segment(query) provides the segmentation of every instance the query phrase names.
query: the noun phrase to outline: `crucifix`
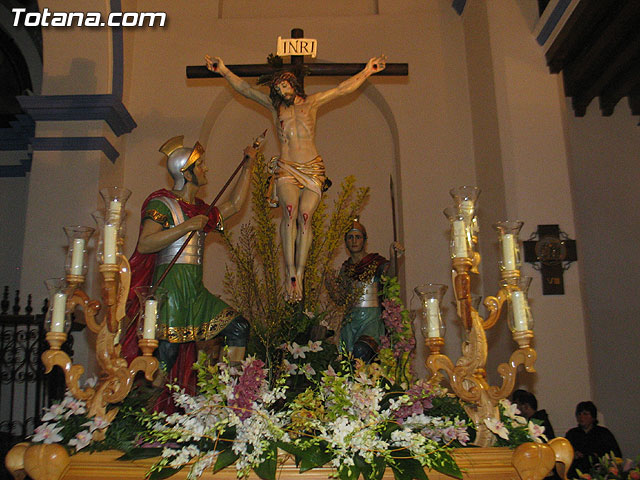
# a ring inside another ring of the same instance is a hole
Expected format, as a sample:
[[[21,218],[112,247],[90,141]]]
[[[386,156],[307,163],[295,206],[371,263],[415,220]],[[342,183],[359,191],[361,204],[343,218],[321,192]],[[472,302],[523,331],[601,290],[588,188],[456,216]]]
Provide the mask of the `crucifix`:
[[[387,64],[385,55],[372,58],[365,64],[316,64],[303,65],[304,55],[315,56],[317,41],[303,38],[302,29],[293,29],[291,39],[278,39],[278,55],[291,55],[291,65],[279,67],[271,65],[225,65],[221,57],[205,55],[206,66],[187,67],[187,78],[196,78],[221,76],[240,94],[266,108],[272,113],[280,146],[280,155],[277,159],[274,173],[277,201],[282,211],[280,230],[285,267],[285,293],[288,301],[293,303],[303,300],[303,285],[304,269],[312,239],[311,220],[325,190],[330,186],[322,158],[316,149],[315,140],[316,115],[319,107],[339,97],[354,92],[373,74],[388,75],[408,75],[408,64]],[[304,74],[315,75],[352,75],[334,88],[308,95],[304,92],[303,79]],[[240,77],[260,76],[259,83],[269,85],[269,94],[254,87]]]
[[[577,260],[576,240],[571,239],[555,225],[538,225],[537,231],[533,233],[530,239],[523,242],[525,258],[526,262],[532,263],[535,269],[540,270],[543,278],[543,295],[564,295],[564,289],[563,272],[568,268],[568,264]]]
[[[296,48],[291,43],[284,43],[283,53],[294,52],[299,54],[291,54],[291,66],[305,66],[309,76],[350,76],[356,74],[365,67],[365,63],[304,63],[304,55],[315,55],[315,51],[305,51],[304,44]],[[274,73],[279,68],[266,64],[240,64],[238,65],[228,65],[228,68],[240,77],[258,77],[262,75]],[[211,71],[205,66],[186,66],[186,78],[219,78],[223,75]],[[386,76],[408,76],[408,63],[387,63],[385,69],[376,74]],[[295,28],[291,30],[291,39],[303,39],[304,33],[302,29]]]

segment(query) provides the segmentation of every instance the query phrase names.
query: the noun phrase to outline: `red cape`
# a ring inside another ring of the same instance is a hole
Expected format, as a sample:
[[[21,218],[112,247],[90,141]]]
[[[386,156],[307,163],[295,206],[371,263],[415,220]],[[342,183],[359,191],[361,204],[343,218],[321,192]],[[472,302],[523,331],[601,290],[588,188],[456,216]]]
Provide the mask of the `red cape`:
[[[135,318],[139,308],[139,302],[134,290],[137,286],[151,285],[155,266],[156,254],[143,254],[139,252],[137,245],[135,251],[129,260],[132,274],[130,289],[127,302],[127,316],[131,319]],[[196,381],[195,374],[191,367],[197,358],[197,354],[194,342],[181,344],[178,358],[169,375],[169,380],[177,379],[179,385],[191,394],[195,393]],[[190,204],[183,201],[169,190],[163,189],[154,192],[145,199],[141,208],[140,232],[142,228],[142,222],[148,203],[155,198],[166,197],[178,200],[179,204],[186,216],[190,218],[200,214],[206,214],[209,207],[202,199],[196,197],[195,204]],[[128,328],[122,342],[121,354],[129,363],[140,354],[138,346],[137,327],[137,322],[133,322]],[[166,388],[156,404],[156,409],[172,413],[175,408]],[[220,223],[220,215],[218,210],[215,206],[209,214],[210,220],[204,229],[205,233],[217,228]]]

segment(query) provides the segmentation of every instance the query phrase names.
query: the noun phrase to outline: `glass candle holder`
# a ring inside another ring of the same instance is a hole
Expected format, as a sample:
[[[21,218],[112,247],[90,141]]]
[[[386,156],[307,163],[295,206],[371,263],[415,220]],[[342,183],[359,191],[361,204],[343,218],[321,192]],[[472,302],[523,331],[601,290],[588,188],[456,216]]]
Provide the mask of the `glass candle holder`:
[[[95,211],[91,214],[96,224],[96,228],[99,233],[98,238],[98,243],[96,249],[96,258],[99,264],[115,264],[119,255],[123,254],[126,223],[126,213],[121,214],[120,219],[120,224],[117,229],[115,225],[109,225],[105,223],[105,219],[109,215],[105,215],[105,211],[101,209]],[[110,242],[115,242],[115,253],[112,251],[108,252],[107,260],[105,263],[105,240],[108,236]]]
[[[477,206],[477,200],[481,191],[478,187],[472,186],[460,186],[450,190],[450,194],[454,200],[455,206],[458,211],[463,217],[466,226],[471,230],[472,234],[478,234],[478,227],[476,214]]]
[[[51,278],[44,281],[48,292],[49,302],[49,306],[45,316],[45,322],[44,326],[46,331],[58,333],[68,333],[71,327],[71,313],[67,308],[67,300],[71,292],[65,278]]]
[[[472,246],[471,229],[466,226],[462,213],[459,212],[457,208],[451,207],[447,207],[443,212],[450,222],[450,252],[451,258],[471,258],[473,250]]]
[[[63,228],[68,239],[68,249],[65,264],[65,271],[67,275],[78,276],[86,276],[88,268],[87,263],[87,246],[90,238],[96,229],[84,226],[67,226]]]
[[[100,190],[100,194],[103,198],[105,207],[102,213],[102,223],[100,227],[101,235],[101,241],[99,247],[98,262],[105,264],[116,264],[118,256],[121,252],[119,249],[122,242],[120,231],[123,221],[125,213],[125,204],[131,194],[130,190],[120,187],[109,187]]]
[[[529,330],[533,330],[533,319],[528,302],[528,292],[532,279],[531,277],[520,277],[515,285],[509,286],[508,292],[508,319],[509,327],[512,332],[521,332]]]
[[[134,292],[138,298],[140,307],[140,312],[138,322],[138,337],[144,339],[156,339],[156,329],[158,317],[163,304],[167,297],[167,290],[161,287],[143,286],[134,287]]]
[[[523,225],[522,221],[502,221],[492,225],[498,231],[499,237],[499,242],[501,254],[499,262],[499,267],[501,271],[510,271],[519,270],[521,266],[521,259],[519,243],[519,233]]]
[[[429,338],[444,337],[446,327],[442,321],[441,308],[442,299],[448,288],[447,285],[431,283],[427,283],[416,287],[415,286],[414,291],[420,301],[421,329],[425,338]]]

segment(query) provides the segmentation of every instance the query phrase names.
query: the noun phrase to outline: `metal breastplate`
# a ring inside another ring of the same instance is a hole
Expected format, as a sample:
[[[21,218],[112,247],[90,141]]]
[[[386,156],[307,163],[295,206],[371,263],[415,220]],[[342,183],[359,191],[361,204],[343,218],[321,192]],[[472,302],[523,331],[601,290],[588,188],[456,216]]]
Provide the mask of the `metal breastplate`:
[[[204,243],[206,234],[202,231],[196,231],[196,233],[189,242],[175,263],[184,264],[188,264],[201,265],[203,261]],[[156,261],[156,265],[169,264],[182,246],[190,234],[186,235],[178,239],[157,253]],[[183,223],[185,220],[184,215],[177,201],[166,197],[157,198],[168,207],[172,216],[174,226]]]
[[[381,304],[379,303],[378,288],[378,283],[376,279],[374,275],[369,282],[356,282],[360,286],[364,286],[363,292],[360,298],[355,302],[354,306],[363,308],[366,307],[377,307]]]

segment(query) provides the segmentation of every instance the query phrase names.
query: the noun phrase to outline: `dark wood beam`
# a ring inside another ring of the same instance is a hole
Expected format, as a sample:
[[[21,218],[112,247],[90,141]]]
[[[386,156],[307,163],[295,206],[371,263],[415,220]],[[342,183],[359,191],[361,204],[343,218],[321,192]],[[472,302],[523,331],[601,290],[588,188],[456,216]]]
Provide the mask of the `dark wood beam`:
[[[634,31],[617,52],[611,54],[607,63],[599,73],[594,73],[587,83],[573,95],[573,102],[586,108],[590,103],[596,97],[621,75],[625,72],[629,65],[639,61],[640,53],[640,30]],[[564,75],[570,75],[569,70]]]
[[[339,64],[323,63],[306,63],[305,66],[309,71],[309,76],[350,76],[355,74],[362,70],[366,65],[366,63],[343,63]],[[230,70],[240,77],[258,77],[261,75],[275,71],[277,69],[261,64],[244,64],[242,65],[226,65]],[[408,76],[408,63],[387,63],[385,69],[375,75],[378,76]],[[186,66],[186,72],[187,78],[220,78],[221,75],[210,71],[204,66]]]
[[[615,107],[619,101],[631,92],[640,89],[640,62],[635,62],[634,66],[629,68],[622,74],[618,76],[614,82],[601,92],[600,99],[600,107],[603,115],[608,116],[612,115]]]
[[[631,45],[635,48],[638,34],[638,24],[636,20],[640,18],[640,2],[636,1],[620,2],[608,12],[600,28],[591,34],[590,41],[585,41],[585,47],[563,68],[563,74],[565,78],[565,93],[569,96],[573,96],[589,87],[599,77],[603,76],[611,65],[611,59],[621,50]]]
[[[607,12],[621,0],[584,0],[578,3],[578,4],[568,20],[546,53],[547,63],[550,69],[551,73],[558,73],[563,70],[568,61],[584,48],[586,39],[596,30],[599,23],[607,16]]]

